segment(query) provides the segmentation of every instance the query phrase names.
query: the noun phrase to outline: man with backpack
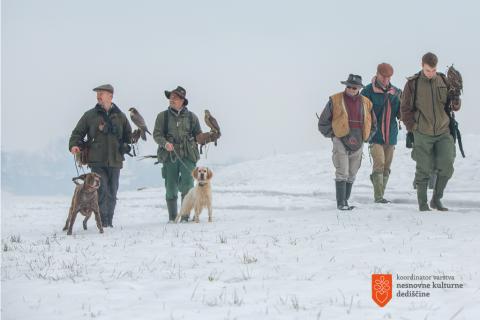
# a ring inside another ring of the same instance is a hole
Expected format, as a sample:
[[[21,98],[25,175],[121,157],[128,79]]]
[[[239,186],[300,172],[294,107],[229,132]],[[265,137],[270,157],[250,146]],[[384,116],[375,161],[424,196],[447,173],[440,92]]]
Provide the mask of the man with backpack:
[[[454,171],[453,165],[456,154],[454,140],[450,132],[450,118],[445,108],[450,108],[454,111],[459,111],[461,102],[459,96],[450,96],[445,75],[437,72],[438,59],[436,55],[429,52],[422,57],[422,70],[408,79],[404,89],[401,101],[401,120],[405,123],[410,140],[413,136],[413,144],[412,157],[416,162],[415,182],[416,186],[419,211],[430,211],[430,207],[442,211],[449,210],[441,202],[445,188]],[[434,187],[433,195],[429,206],[427,202],[427,190],[429,178],[434,168],[437,175]]]
[[[178,192],[180,192],[182,200],[188,192],[193,186],[193,180],[192,173],[200,156],[197,144],[196,137],[200,137],[202,132],[198,117],[191,111],[187,109],[188,101],[186,97],[186,90],[179,86],[171,91],[165,91],[165,95],[169,101],[169,107],[164,111],[160,112],[157,116],[153,133],[153,137],[158,146],[157,156],[159,162],[163,164],[162,171],[162,176],[165,181],[166,195],[166,199],[170,222],[174,221],[178,212],[177,207]],[[182,221],[189,220],[186,216]]]

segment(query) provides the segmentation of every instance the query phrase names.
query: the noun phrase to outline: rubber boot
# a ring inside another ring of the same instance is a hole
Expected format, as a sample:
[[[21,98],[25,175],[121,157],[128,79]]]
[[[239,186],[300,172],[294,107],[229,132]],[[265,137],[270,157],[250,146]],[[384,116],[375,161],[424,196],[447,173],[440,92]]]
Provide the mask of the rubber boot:
[[[112,225],[113,219],[113,212],[110,212],[109,216],[108,217],[108,222],[107,220],[108,224],[108,228],[109,227],[113,228],[113,223]]]
[[[188,216],[182,216],[181,218],[181,222],[188,222],[188,221],[190,217]],[[181,204],[183,204],[183,201],[186,195],[187,194],[182,194],[181,197]]]
[[[382,196],[385,201],[387,201],[387,203],[390,203],[390,201],[384,198],[384,197],[386,186],[388,182],[389,178],[389,174],[385,175],[384,173],[383,178],[383,187]]]
[[[417,198],[419,207],[419,211],[431,211],[428,205],[427,200],[428,202],[427,195],[427,191],[428,183],[424,183],[418,184],[417,182],[416,186],[417,192]]]
[[[346,194],[345,201],[346,205],[350,208],[348,209],[351,210],[355,208],[355,206],[350,206],[348,203],[348,201],[350,197],[353,184],[353,182],[348,182],[347,180],[346,187]]]
[[[432,172],[429,177],[428,185],[428,189],[434,189],[436,179],[437,175],[436,176],[436,171],[432,171]],[[412,185],[413,183],[413,189],[417,190],[416,189],[416,183],[414,178]]]
[[[370,179],[372,183],[374,191],[374,201],[376,202],[382,199],[383,181],[383,174],[381,174],[378,172],[374,172],[370,175]]]
[[[170,199],[168,200],[167,201],[167,205],[169,216],[169,222],[174,222],[178,212],[177,209],[177,199]]]
[[[428,185],[428,189],[434,189],[436,184],[437,176],[437,172],[435,169],[430,175]]]
[[[346,203],[346,181],[335,181],[336,187],[336,195],[337,205],[337,209],[342,210],[350,210],[349,206]]]
[[[370,175],[370,176],[374,189],[374,199],[375,203],[388,203],[388,201],[383,198],[383,193],[384,189],[383,182],[383,173],[381,172],[375,172]]]
[[[436,209],[440,211],[448,211],[448,208],[444,207],[441,201],[442,196],[443,198],[443,193],[449,179],[449,178],[441,176],[437,176],[434,189],[432,198],[430,202],[430,207],[434,209]]]

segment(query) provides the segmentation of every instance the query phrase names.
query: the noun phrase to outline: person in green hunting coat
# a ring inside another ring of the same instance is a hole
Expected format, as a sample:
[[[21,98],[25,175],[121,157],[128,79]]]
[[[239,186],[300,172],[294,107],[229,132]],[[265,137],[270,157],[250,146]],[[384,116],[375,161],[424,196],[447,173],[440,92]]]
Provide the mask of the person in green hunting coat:
[[[97,103],[95,107],[85,112],[72,132],[69,141],[69,149],[72,154],[76,154],[80,152],[80,146],[88,146],[88,156],[87,160],[92,172],[98,173],[101,177],[101,183],[98,192],[98,199],[102,223],[103,227],[114,227],[112,222],[116,203],[116,199],[119,183],[120,170],[123,166],[124,154],[128,152],[132,137],[132,129],[126,116],[119,108],[116,104],[112,102],[114,89],[109,83],[92,89],[97,93]]]
[[[462,102],[458,96],[449,96],[448,84],[445,75],[437,72],[438,59],[436,55],[429,52],[422,57],[422,70],[413,76],[409,77],[404,89],[401,100],[401,119],[405,124],[410,136],[413,136],[413,144],[412,157],[416,162],[415,182],[416,186],[419,211],[429,211],[433,208],[443,212],[448,210],[441,201],[447,184],[454,171],[453,165],[456,154],[454,140],[449,129],[450,119],[445,109],[450,106],[453,111],[459,111]],[[430,176],[435,169],[437,176],[435,183],[432,198],[428,206],[427,189]],[[451,104],[447,106],[450,100]]]
[[[163,164],[162,169],[162,176],[165,182],[166,194],[166,200],[170,222],[174,221],[178,212],[177,205],[178,193],[180,192],[182,200],[194,184],[193,180],[192,173],[200,156],[196,139],[202,132],[198,117],[191,111],[187,109],[188,101],[186,97],[186,90],[179,86],[171,91],[165,91],[165,95],[169,101],[169,106],[166,110],[159,113],[156,119],[153,133],[153,137],[158,146],[158,161]],[[189,220],[186,216],[182,221]]]
[[[401,90],[391,84],[390,80],[393,74],[393,67],[387,63],[382,63],[377,66],[377,71],[371,82],[362,90],[361,94],[369,99],[373,104],[373,108],[377,121],[377,130],[370,142],[369,148],[373,161],[373,168],[370,176],[374,189],[374,201],[377,203],[386,203],[391,202],[384,198],[384,194],[391,170],[391,166],[399,128],[396,120],[400,118],[400,104]]]

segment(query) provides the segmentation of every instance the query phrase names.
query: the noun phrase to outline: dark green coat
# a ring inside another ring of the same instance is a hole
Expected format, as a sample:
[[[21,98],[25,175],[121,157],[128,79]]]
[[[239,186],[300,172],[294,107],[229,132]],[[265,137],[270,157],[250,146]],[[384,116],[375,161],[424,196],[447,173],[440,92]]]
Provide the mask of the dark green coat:
[[[69,142],[69,150],[74,146],[79,146],[87,135],[87,144],[89,145],[88,164],[91,167],[115,167],[122,168],[124,159],[124,155],[120,152],[120,147],[122,143],[130,143],[131,139],[132,129],[126,116],[114,103],[108,114],[105,111],[98,103],[95,107],[85,112],[72,132]],[[111,121],[112,126],[108,125],[107,116]]]
[[[198,134],[202,132],[199,121],[197,116],[185,107],[178,113],[173,109],[169,107],[168,109],[159,113],[156,119],[153,135],[154,139],[159,146],[157,153],[159,162],[164,163],[169,156],[169,152],[164,148],[167,141],[173,144],[175,151],[180,158],[186,158],[196,163],[200,157],[198,147],[195,138]],[[165,121],[168,112],[167,124]],[[164,127],[166,123],[167,128]]]

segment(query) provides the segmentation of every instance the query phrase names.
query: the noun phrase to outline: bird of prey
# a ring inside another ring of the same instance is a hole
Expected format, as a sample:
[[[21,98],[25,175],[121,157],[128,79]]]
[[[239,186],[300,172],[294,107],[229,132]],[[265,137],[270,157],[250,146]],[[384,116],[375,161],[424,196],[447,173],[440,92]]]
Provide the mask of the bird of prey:
[[[130,113],[130,117],[133,123],[139,128],[141,135],[142,140],[146,141],[146,136],[145,132],[151,135],[147,127],[144,119],[137,110],[136,108],[132,107],[129,109]]]
[[[220,136],[221,135],[220,130],[220,128],[217,121],[211,114],[209,111],[210,110],[205,110],[205,113],[204,120],[207,125],[211,130],[211,134],[215,137],[213,140],[214,141],[214,145],[217,146],[217,140]]]

